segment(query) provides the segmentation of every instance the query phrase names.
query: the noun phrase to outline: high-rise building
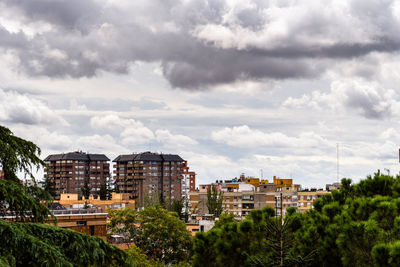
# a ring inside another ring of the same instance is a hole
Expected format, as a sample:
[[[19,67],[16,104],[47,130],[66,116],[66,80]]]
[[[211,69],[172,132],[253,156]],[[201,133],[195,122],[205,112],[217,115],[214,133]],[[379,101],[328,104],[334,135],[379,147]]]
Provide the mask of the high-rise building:
[[[49,155],[45,160],[47,167],[45,170],[45,178],[50,178],[54,185],[56,193],[56,199],[59,199],[61,193],[73,193],[82,195],[82,189],[85,185],[86,181],[90,190],[90,194],[97,195],[99,192],[101,185],[106,183],[106,179],[110,176],[110,167],[109,163],[110,159],[103,154],[90,154],[80,151],[76,152],[72,152],[60,154]]]
[[[137,199],[138,206],[143,205],[145,197],[158,197],[161,199],[181,199],[182,195],[182,183],[183,173],[188,170],[184,160],[179,155],[167,154],[162,154],[147,152],[125,155],[121,155],[114,159],[114,176],[118,189],[122,193],[129,193],[133,199]]]

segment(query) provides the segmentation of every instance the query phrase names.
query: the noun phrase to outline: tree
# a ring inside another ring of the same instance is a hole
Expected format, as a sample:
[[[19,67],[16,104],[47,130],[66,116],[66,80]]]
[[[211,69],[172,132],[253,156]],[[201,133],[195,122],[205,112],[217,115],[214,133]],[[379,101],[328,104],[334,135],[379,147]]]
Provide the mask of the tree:
[[[49,193],[35,186],[31,187],[22,186],[18,181],[15,174],[19,169],[32,176],[31,166],[41,167],[43,162],[35,155],[40,153],[40,149],[33,143],[14,136],[7,128],[0,126],[0,161],[6,176],[6,180],[0,180],[0,217],[9,216],[10,221],[0,220],[0,266],[133,266],[134,263],[128,254],[97,237],[93,237],[70,230],[41,224],[51,218],[52,214],[48,208],[41,203],[42,200],[52,200]]]
[[[208,187],[207,190],[207,201],[206,205],[209,213],[214,215],[215,217],[219,217],[223,210],[223,205],[222,207],[223,199],[223,193],[222,191],[218,191],[217,187],[212,185],[213,186]]]
[[[39,157],[41,152],[39,147],[34,144],[34,143],[15,136],[14,135],[11,130],[3,126],[0,126],[0,164],[2,169],[4,173],[4,178],[7,180],[19,181],[16,175],[17,171],[23,172],[34,180],[35,179],[32,173],[32,168],[35,167],[38,169],[46,165]]]
[[[53,180],[51,178],[47,177],[46,176],[43,184],[43,186],[44,190],[49,193],[52,197],[53,199],[56,195],[55,184]]]
[[[108,192],[106,184],[101,184],[99,192],[99,196],[101,200],[107,200],[108,194]]]
[[[49,197],[48,195],[44,197],[45,193],[44,191],[37,188],[28,189],[28,193],[22,185],[13,181],[4,180],[0,180],[0,216],[12,216],[10,220],[22,222],[26,221],[37,222],[43,222],[47,221],[52,214],[49,209],[39,201]]]
[[[120,234],[124,236],[126,241],[134,244],[138,247],[146,254],[148,258],[156,262],[159,261],[165,264],[174,264],[182,261],[186,261],[190,259],[191,245],[191,233],[186,229],[186,225],[176,217],[175,213],[168,212],[159,205],[155,206],[149,206],[138,212],[129,209],[115,210],[110,211],[110,222],[109,224],[110,234]]]
[[[88,182],[85,178],[84,187],[81,188],[82,194],[85,199],[89,199],[90,194],[90,190],[91,190],[88,184]]]
[[[100,266],[133,266],[134,263],[128,254],[104,241],[100,238],[94,237],[71,230],[52,226],[33,223],[11,223],[4,221],[0,221],[0,265],[3,266]],[[1,265],[2,261],[4,265]]]

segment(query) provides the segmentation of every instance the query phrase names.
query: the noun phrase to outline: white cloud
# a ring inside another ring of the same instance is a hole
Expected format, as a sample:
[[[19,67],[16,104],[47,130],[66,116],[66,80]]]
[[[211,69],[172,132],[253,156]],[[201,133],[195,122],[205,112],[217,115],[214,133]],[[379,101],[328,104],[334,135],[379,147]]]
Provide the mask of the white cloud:
[[[197,141],[187,136],[179,134],[175,135],[171,134],[169,130],[163,129],[165,130],[157,130],[156,133],[156,140],[161,143],[165,146],[174,147],[189,147],[195,145],[199,144],[198,143]]]
[[[319,110],[326,109],[338,111],[345,109],[348,110],[355,110],[363,116],[367,118],[378,119],[386,118],[391,116],[394,109],[397,109],[400,104],[396,99],[397,95],[394,90],[385,88],[376,82],[369,82],[359,79],[332,81],[331,84],[330,91],[326,93],[318,91],[314,91],[308,95],[305,94],[299,98],[290,97],[284,101],[283,105],[287,107],[299,108],[308,107],[314,108]]]
[[[25,94],[21,94],[13,91],[5,91],[0,88],[0,121],[7,121],[15,123],[34,124],[56,124],[60,123],[63,125],[67,125],[67,122],[53,110],[45,103],[38,99],[33,96]]]
[[[280,132],[269,132],[269,133],[258,130],[251,129],[246,125],[241,126],[237,126],[230,128],[224,128],[224,129],[212,132],[211,136],[214,141],[227,144],[231,146],[253,148],[263,146],[286,147],[314,147],[324,145],[329,147],[329,141],[313,132],[303,132],[297,137],[289,136]]]

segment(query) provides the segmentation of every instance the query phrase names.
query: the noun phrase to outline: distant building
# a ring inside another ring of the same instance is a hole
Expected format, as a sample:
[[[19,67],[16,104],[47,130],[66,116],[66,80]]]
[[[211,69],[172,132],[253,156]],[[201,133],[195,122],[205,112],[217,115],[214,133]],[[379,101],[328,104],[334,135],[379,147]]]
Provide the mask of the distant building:
[[[184,174],[189,176],[189,189],[191,181],[195,182],[195,174],[190,172],[186,162],[179,155],[167,154],[161,154],[149,152],[144,152],[139,154],[121,155],[114,159],[114,179],[118,188],[121,193],[129,193],[132,199],[136,199],[138,206],[143,204],[145,198],[152,197],[156,197],[173,200],[182,198],[182,180]]]
[[[52,210],[53,214],[57,219],[57,225],[58,227],[70,229],[79,232],[94,236],[98,236],[106,240],[107,228],[107,218],[108,214],[104,210],[92,209],[66,209],[64,210]],[[50,222],[50,224],[54,224],[54,222]]]
[[[231,180],[217,180],[216,183],[205,185],[200,185],[198,190],[194,192],[190,192],[190,197],[191,209],[193,216],[209,213],[206,205],[207,201],[207,188],[214,186],[219,191],[223,191],[223,208],[224,212],[233,213],[238,220],[242,219],[249,214],[252,209],[261,209],[268,206],[275,209],[277,216],[280,216],[282,210],[283,215],[286,215],[286,210],[291,207],[297,208],[297,195],[300,185],[294,184],[292,179],[287,179],[273,178],[273,183],[269,183],[268,180],[261,180],[258,178],[246,177],[242,174],[239,179],[235,178]]]
[[[60,200],[54,202],[61,204],[64,207],[68,209],[82,209],[87,205],[91,208],[104,209],[102,210],[113,209],[126,208],[135,209],[135,200],[129,199],[129,194],[117,193],[112,192],[112,200],[100,200],[99,196],[96,198],[93,196],[89,197],[89,199],[79,199],[77,194],[61,194]]]
[[[82,189],[86,181],[90,189],[90,194],[97,195],[99,192],[101,185],[106,183],[106,179],[110,176],[110,165],[109,163],[110,159],[103,154],[89,154],[79,151],[75,152],[71,152],[63,154],[56,154],[47,156],[44,161],[46,162],[47,166],[45,170],[45,178],[48,177],[54,184],[56,195],[55,199],[60,199],[60,195],[63,193],[70,193],[82,195]]]
[[[307,189],[298,192],[298,206],[297,210],[302,213],[313,208],[313,205],[314,201],[322,197],[323,195],[330,194],[330,193],[331,192],[320,189]]]

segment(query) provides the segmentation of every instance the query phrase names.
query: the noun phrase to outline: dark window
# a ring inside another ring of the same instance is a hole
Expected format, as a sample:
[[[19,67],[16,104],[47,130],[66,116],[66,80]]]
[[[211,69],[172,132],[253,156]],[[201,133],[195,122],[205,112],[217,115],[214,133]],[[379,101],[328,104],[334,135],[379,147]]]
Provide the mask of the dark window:
[[[85,221],[77,221],[77,226],[86,226],[87,224],[87,222]]]

